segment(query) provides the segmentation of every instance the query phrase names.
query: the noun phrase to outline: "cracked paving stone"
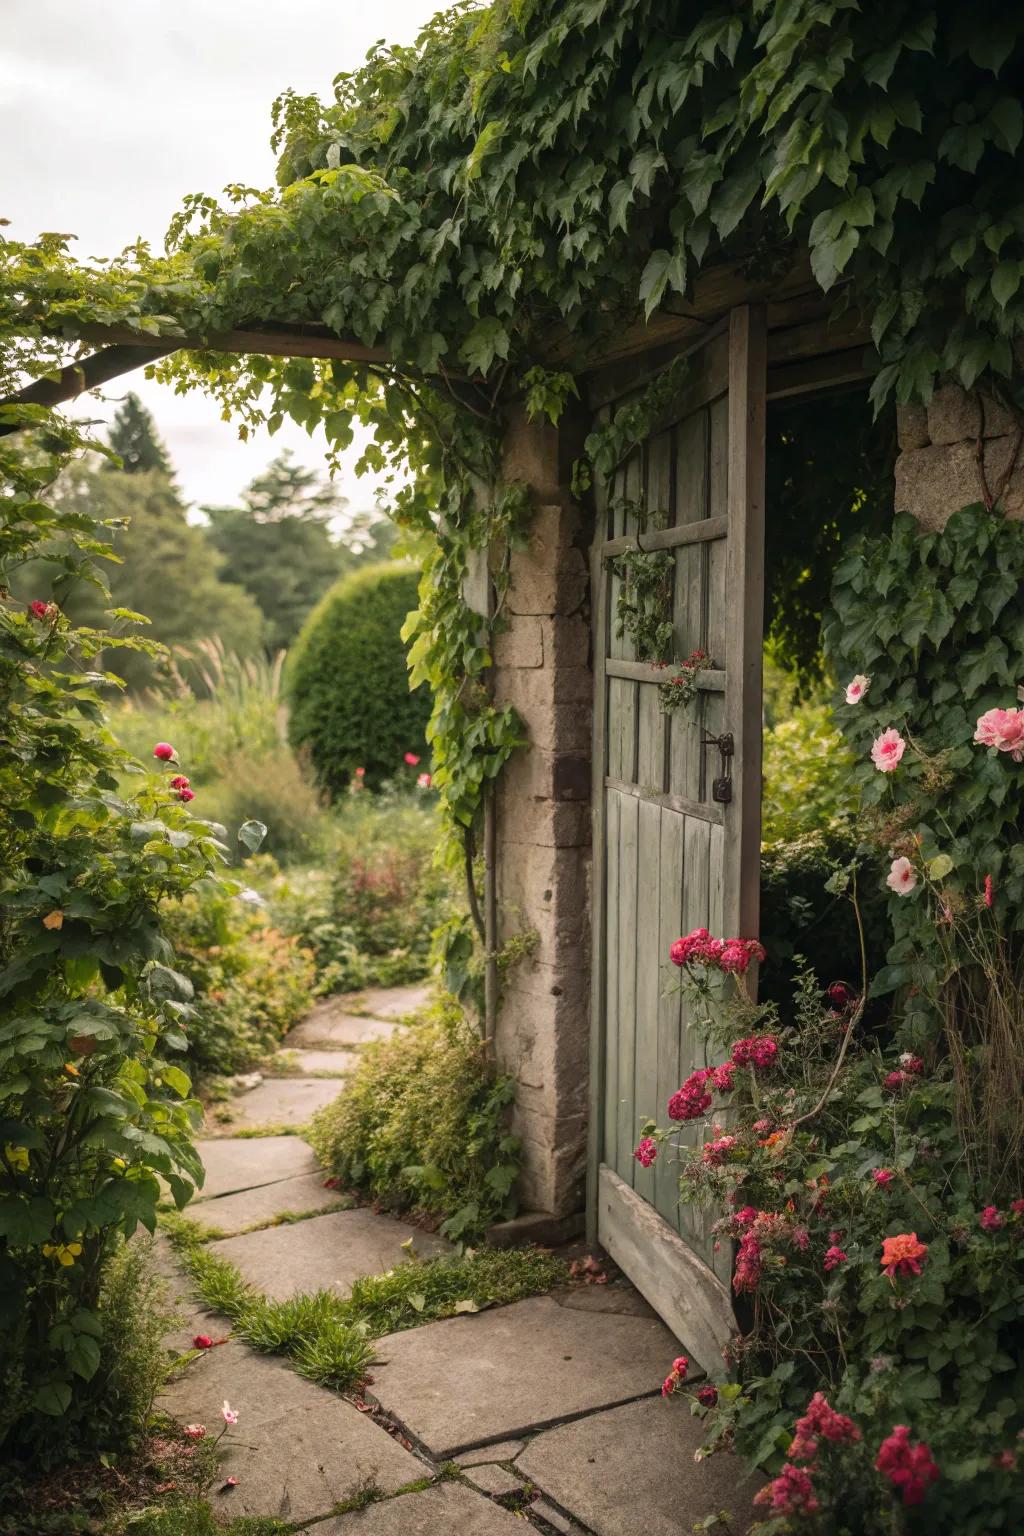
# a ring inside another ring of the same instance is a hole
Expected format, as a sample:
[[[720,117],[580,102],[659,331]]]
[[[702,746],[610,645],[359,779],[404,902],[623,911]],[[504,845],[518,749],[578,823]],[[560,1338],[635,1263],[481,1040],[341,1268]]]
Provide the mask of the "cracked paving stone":
[[[524,1439],[515,1439],[477,1448],[459,1455],[456,1459],[461,1467],[475,1467],[490,1463],[515,1461],[525,1448],[527,1443]]]
[[[289,1048],[326,1047],[349,1048],[380,1039],[389,1039],[400,1026],[396,1020],[383,1020],[367,1016],[347,1014],[341,1005],[345,999],[326,999],[314,1007],[308,1016],[289,1033],[286,1044]]]
[[[322,1289],[347,1292],[354,1280],[365,1275],[379,1275],[410,1259],[402,1244],[412,1238],[416,1255],[422,1259],[453,1251],[447,1241],[406,1223],[363,1207],[309,1218],[303,1222],[269,1228],[211,1243],[208,1250],[236,1265],[245,1279],[276,1301]]]
[[[278,1053],[275,1059],[280,1067],[297,1074],[325,1073],[337,1077],[343,1077],[351,1073],[358,1064],[359,1059],[358,1052],[341,1049],[293,1049],[289,1046]]]
[[[203,1201],[202,1209],[186,1213],[202,1225],[218,1229],[227,1236],[235,1235],[257,1222],[268,1221],[289,1214],[296,1215],[311,1211],[328,1211],[343,1208],[347,1198],[324,1186],[324,1174],[319,1171]]]
[[[749,1475],[739,1458],[722,1453],[698,1463],[693,1459],[704,1438],[700,1422],[689,1415],[688,1404],[662,1401],[661,1396],[613,1408],[535,1435],[517,1464],[518,1470],[598,1536],[620,1536],[633,1529],[640,1509],[645,1536],[677,1536],[700,1518],[723,1509],[730,1511],[732,1531],[743,1532],[753,1520],[752,1500],[761,1480]],[[686,1521],[681,1525],[681,1511],[686,1511]]]
[[[443,1484],[371,1505],[364,1510],[343,1515],[316,1525],[313,1529],[317,1536],[522,1536],[530,1529],[524,1523],[485,1497],[457,1484]]]
[[[211,1436],[220,1430],[222,1402],[227,1399],[240,1417],[221,1442],[220,1474],[214,1489],[229,1475],[238,1478],[238,1486],[216,1504],[231,1515],[268,1516],[301,1521],[324,1513],[370,1484],[390,1492],[424,1475],[423,1464],[402,1448],[387,1432],[345,1399],[301,1378],[285,1363],[259,1355],[240,1344],[230,1343],[206,1352],[174,1378],[159,1405],[183,1422],[203,1424]]]
[[[319,1166],[310,1147],[298,1136],[277,1136],[257,1138],[202,1140],[195,1144],[207,1173],[203,1189],[198,1191],[193,1203],[205,1202],[223,1195],[275,1183],[302,1175],[317,1173]]]
[[[429,1324],[380,1339],[377,1352],[383,1364],[374,1366],[373,1396],[437,1457],[452,1456],[485,1440],[520,1435],[523,1431],[638,1397],[657,1388],[680,1344],[657,1319],[569,1310],[548,1297],[538,1297],[486,1312]]]

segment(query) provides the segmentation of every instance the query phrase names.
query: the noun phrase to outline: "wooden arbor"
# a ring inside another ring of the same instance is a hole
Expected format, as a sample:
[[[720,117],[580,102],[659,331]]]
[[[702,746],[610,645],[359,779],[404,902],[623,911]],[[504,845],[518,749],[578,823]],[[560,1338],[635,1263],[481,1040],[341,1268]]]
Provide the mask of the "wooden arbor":
[[[587,1198],[591,1228],[700,1361],[710,1366],[733,1325],[723,1258],[716,1262],[704,1229],[680,1218],[670,1169],[644,1171],[631,1156],[642,1117],[664,1115],[664,1101],[699,1058],[678,1004],[664,998],[668,943],[692,925],[756,933],[759,853],[761,579],[764,519],[763,490],[764,411],[768,400],[812,394],[865,379],[864,339],[851,315],[829,324],[828,305],[804,268],[760,285],[725,266],[698,279],[692,304],[624,334],[583,378],[584,414],[558,429],[512,415],[506,473],[531,485],[537,510],[532,540],[512,555],[507,627],[496,648],[495,694],[522,714],[533,746],[505,770],[488,845],[488,907],[497,917],[497,941],[533,928],[539,938],[533,955],[510,972],[494,1025],[497,1060],[517,1079],[517,1128],[524,1142],[524,1203],[564,1226]],[[674,556],[676,655],[704,644],[714,659],[693,712],[666,721],[657,708],[656,674],[614,636],[615,581],[609,558],[637,540],[637,521],[615,509],[619,497],[668,514],[663,528],[643,538]],[[22,398],[54,404],[177,347],[384,362],[384,355],[321,330],[267,328],[212,337],[170,338],[92,330],[87,339],[109,343],[60,379],[32,385]],[[683,350],[692,353],[690,393],[623,467],[610,505],[581,508],[570,493],[571,466],[586,427],[636,391]],[[732,733],[734,750],[726,765],[711,757],[703,739]],[[731,777],[732,799],[713,799],[713,778]]]

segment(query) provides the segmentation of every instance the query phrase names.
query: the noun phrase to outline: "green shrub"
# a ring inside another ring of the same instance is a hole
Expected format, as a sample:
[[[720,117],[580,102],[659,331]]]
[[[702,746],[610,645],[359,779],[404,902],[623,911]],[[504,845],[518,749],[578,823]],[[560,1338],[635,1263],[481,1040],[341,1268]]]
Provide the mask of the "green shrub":
[[[197,803],[201,803],[203,815],[230,828],[239,825],[239,821],[251,816],[268,829],[260,849],[282,864],[299,864],[320,854],[328,831],[319,796],[290,749],[281,747],[261,755],[243,750],[221,760],[218,777],[197,790]],[[244,850],[237,843],[231,848],[236,862],[244,862]]]
[[[319,781],[332,796],[349,784],[357,767],[365,770],[365,784],[372,789],[395,775],[408,751],[422,758],[431,703],[427,689],[409,690],[405,649],[400,632],[406,616],[417,604],[418,575],[411,567],[384,562],[350,574],[337,583],[314,609],[291,651],[286,672],[286,688],[290,706],[289,735],[293,746],[307,750]]]
[[[321,991],[354,990],[369,985],[391,985],[418,980],[429,972],[432,933],[454,908],[452,880],[438,865],[435,854],[440,835],[438,809],[430,796],[387,788],[379,796],[358,792],[337,803],[325,833],[327,867],[287,872],[267,887],[274,920],[313,952]]]
[[[190,981],[194,991],[187,1031],[189,1057],[202,1072],[231,1073],[252,1066],[272,1051],[311,1005],[315,972],[312,957],[296,938],[285,935],[269,923],[265,903],[255,890],[234,891],[212,884],[196,890],[165,910],[165,927],[175,949],[177,969]]]
[[[122,1240],[141,1224],[153,1229],[162,1181],[180,1205],[190,1197],[201,1170],[192,1139],[197,1112],[186,1073],[172,1059],[186,1048],[187,982],[173,967],[173,952],[161,928],[162,906],[212,876],[221,859],[221,845],[159,773],[134,772],[102,728],[103,691],[110,681],[94,670],[97,652],[111,649],[111,636],[76,629],[45,592],[27,609],[9,597],[20,567],[46,543],[61,541],[69,579],[90,575],[95,544],[90,519],[47,506],[47,487],[81,442],[76,429],[33,407],[26,418],[47,428],[0,439],[0,988],[0,1329],[4,1338],[0,1439],[8,1465],[59,1461],[92,1424],[103,1425],[103,1349],[117,1343],[100,1305],[105,1269]]]
[[[441,1232],[458,1239],[477,1235],[490,1221],[515,1213],[512,1188],[518,1169],[518,1143],[504,1128],[505,1112],[513,1097],[512,1079],[494,1074],[478,1035],[456,1005],[447,999],[428,1020],[366,1047],[344,1092],[314,1117],[309,1139],[322,1165],[347,1184],[364,1190],[382,1203],[397,1208],[416,1206],[447,1217]]]

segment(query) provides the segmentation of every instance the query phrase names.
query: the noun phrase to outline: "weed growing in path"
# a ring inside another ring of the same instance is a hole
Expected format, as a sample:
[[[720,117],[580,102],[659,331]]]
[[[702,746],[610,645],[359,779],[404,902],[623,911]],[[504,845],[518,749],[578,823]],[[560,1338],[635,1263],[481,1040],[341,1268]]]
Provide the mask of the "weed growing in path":
[[[351,1389],[364,1377],[374,1355],[373,1341],[387,1333],[495,1305],[504,1305],[567,1283],[569,1276],[565,1262],[539,1249],[486,1250],[404,1264],[385,1275],[357,1279],[348,1298],[326,1290],[278,1301],[269,1300],[244,1280],[236,1267],[206,1247],[206,1231],[186,1218],[165,1218],[164,1227],[205,1305],[231,1320],[236,1335],[261,1352],[287,1354],[303,1376],[340,1391]]]

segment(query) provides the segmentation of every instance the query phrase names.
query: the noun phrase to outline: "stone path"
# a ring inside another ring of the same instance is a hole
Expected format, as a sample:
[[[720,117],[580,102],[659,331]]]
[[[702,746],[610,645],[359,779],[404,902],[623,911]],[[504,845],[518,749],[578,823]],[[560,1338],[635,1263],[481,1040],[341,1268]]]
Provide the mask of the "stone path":
[[[260,1355],[235,1339],[204,1352],[173,1379],[161,1405],[183,1421],[218,1426],[225,1397],[240,1412],[240,1423],[223,1442],[222,1472],[238,1484],[212,1496],[217,1514],[282,1517],[318,1536],[510,1536],[530,1530],[570,1536],[685,1536],[696,1520],[721,1508],[732,1511],[734,1533],[747,1529],[755,1485],[728,1456],[695,1463],[702,1432],[686,1401],[663,1402],[657,1388],[680,1345],[631,1286],[622,1281],[522,1301],[381,1337],[363,1406],[301,1378],[284,1358]],[[254,1287],[278,1300],[323,1289],[345,1294],[356,1277],[381,1273],[408,1259],[408,1241],[421,1259],[446,1249],[444,1241],[395,1219],[355,1207],[326,1188],[310,1148],[297,1135],[217,1136],[199,1144],[207,1169],[206,1187],[188,1214],[218,1233],[209,1250],[231,1260]],[[351,1059],[365,1041],[402,1027],[398,1021],[422,1002],[420,989],[391,990],[322,1003],[288,1040],[305,1053]],[[182,1277],[171,1272],[172,1290],[192,1313],[171,1343],[184,1350],[195,1331],[226,1338],[230,1324],[197,1308]],[[341,1080],[291,1076],[265,1080],[247,1096],[296,1084],[339,1092]],[[268,1092],[254,1102],[279,1124],[282,1101]],[[364,1509],[339,1510],[372,1490],[373,1499]]]

